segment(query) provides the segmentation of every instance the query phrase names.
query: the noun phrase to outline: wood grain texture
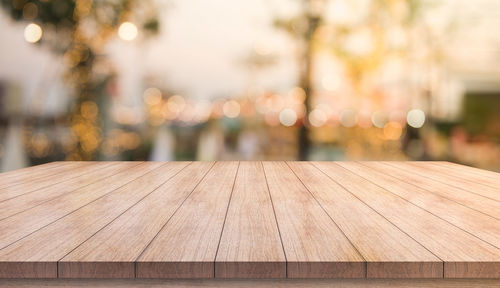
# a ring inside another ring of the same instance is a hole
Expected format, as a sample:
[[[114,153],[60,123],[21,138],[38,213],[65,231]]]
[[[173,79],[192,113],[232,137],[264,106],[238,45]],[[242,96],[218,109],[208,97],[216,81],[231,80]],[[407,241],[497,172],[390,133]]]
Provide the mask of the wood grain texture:
[[[63,165],[50,170],[58,170],[58,172],[44,177],[33,177],[28,175],[22,179],[20,183],[6,187],[0,189],[0,201],[4,201],[22,195],[56,184],[89,172],[103,168],[111,164],[108,163],[88,162],[84,162],[79,165],[76,164],[72,165]]]
[[[90,203],[145,174],[161,166],[163,163],[143,163],[128,170],[92,184],[78,189],[63,196],[46,202],[42,204],[0,221],[0,249],[1,249],[51,223]]]
[[[287,260],[287,273],[289,278],[361,278],[366,276],[365,261],[355,248],[332,220],[324,211],[291,170],[285,162],[264,162],[263,164],[280,231]]]
[[[368,162],[362,162],[363,165],[371,168],[377,171],[384,171],[383,173],[390,176],[425,190],[431,193],[450,200],[461,204],[470,208],[498,219],[500,219],[500,203],[491,199],[451,186],[445,183],[439,182],[421,175],[397,168],[384,162],[366,161]]]
[[[18,277],[35,277],[41,272],[34,270],[28,270],[32,268],[30,262],[37,262],[57,265],[57,262],[113,220],[176,174],[188,164],[183,162],[162,164],[156,169],[115,190],[111,193],[75,211],[28,236],[0,250],[0,262],[16,262],[25,261],[26,267]],[[7,267],[2,273],[7,273],[11,275],[18,270],[13,271]]]
[[[60,260],[58,272],[60,278],[135,278],[135,261],[146,247],[202,179],[214,163],[210,162],[197,162],[188,166],[162,185],[148,196],[70,253]]]
[[[53,162],[41,165],[34,166],[16,170],[0,173],[0,189],[10,186],[16,185],[27,181],[52,175],[71,167],[82,165],[82,162]]]
[[[476,236],[500,249],[500,220],[494,218],[453,201],[440,197],[425,190],[390,176],[390,172],[383,169],[375,170],[356,162],[338,162],[339,165],[349,170],[379,186],[424,209],[458,227]]]
[[[367,262],[367,278],[441,278],[443,274],[443,262],[438,258],[379,214],[331,179],[311,164],[306,162],[287,162],[291,168],[317,200],[361,254]],[[363,219],[363,221],[352,221],[357,218]]]
[[[214,262],[226,214],[239,164],[238,162],[217,162],[180,208],[171,218],[137,260],[136,267],[136,277],[141,278],[214,278]]]
[[[261,162],[241,162],[236,179],[234,188],[217,254],[215,265],[215,278],[286,278],[286,262],[274,213],[273,208]]]
[[[117,285],[146,287],[168,283],[175,287],[186,285],[229,286],[258,286],[308,287],[316,285],[347,287],[446,287],[490,284],[495,286],[500,278],[500,201],[495,200],[499,174],[446,162],[256,162],[82,162],[56,163],[0,174],[0,218],[0,278],[37,278],[41,281],[11,282],[0,279],[0,287],[3,283],[62,285]],[[217,280],[142,280],[138,278],[225,278]],[[80,278],[55,282],[43,278]],[[105,281],[110,278],[129,278],[134,281]],[[426,281],[424,277],[446,277]],[[471,280],[446,280],[452,278],[471,278]],[[100,277],[102,281],[81,280]],[[400,281],[386,278],[413,278]],[[322,280],[318,278],[344,278],[336,280]],[[292,278],[282,281],[268,278]],[[371,280],[348,280],[367,277]]]
[[[458,165],[453,163],[447,162],[430,162],[426,164],[439,167],[439,171],[446,174],[463,178],[473,182],[478,183],[489,186],[493,188],[497,188],[500,187],[500,173],[496,173],[492,171],[481,170],[474,168],[462,165]]]
[[[387,164],[392,165],[401,169],[424,176],[426,177],[449,185],[455,187],[492,199],[496,201],[500,201],[500,185],[492,187],[484,185],[480,182],[474,182],[474,180],[470,180],[471,176],[466,178],[455,175],[451,175],[444,173],[439,166],[429,165],[421,165],[427,163],[413,162],[387,162]]]
[[[59,183],[13,198],[0,202],[0,220],[29,209],[43,203],[51,200],[82,187],[89,185],[102,179],[106,178],[135,166],[139,165],[139,163],[127,162],[129,163],[119,163],[115,162],[97,169],[93,169],[89,172]]]
[[[11,278],[16,279],[23,278],[27,278],[46,279],[57,278],[57,270],[56,263],[51,263],[31,261],[30,262],[22,261],[6,261],[4,262],[0,261],[0,279],[5,278],[7,279]]]
[[[446,167],[449,169],[454,169],[458,170],[463,171],[463,175],[464,177],[468,177],[472,174],[486,178],[487,177],[490,179],[494,179],[498,181],[500,181],[500,173],[498,172],[491,171],[477,168],[450,162],[442,161],[429,161],[425,163],[427,163],[432,165],[436,165],[444,167]]]
[[[444,276],[446,278],[496,278],[496,279],[500,278],[500,261],[483,262],[472,265],[468,262],[463,262],[456,262],[448,263]],[[457,277],[457,275],[479,275],[479,277]]]
[[[158,279],[42,279],[0,279],[0,287],[32,288],[37,287],[55,288],[94,287],[99,288],[118,287],[141,288],[184,288],[205,287],[220,288],[218,287],[261,288],[309,288],[313,287],[326,288],[385,288],[389,287],[406,288],[489,288],[500,287],[500,279],[230,279],[188,279],[180,280]]]
[[[331,162],[314,162],[314,165],[320,169],[331,178],[379,213],[444,261],[444,276],[452,278],[500,278],[500,270],[491,269],[491,263],[497,263],[500,258],[500,250],[493,246],[420,208],[338,165]]]

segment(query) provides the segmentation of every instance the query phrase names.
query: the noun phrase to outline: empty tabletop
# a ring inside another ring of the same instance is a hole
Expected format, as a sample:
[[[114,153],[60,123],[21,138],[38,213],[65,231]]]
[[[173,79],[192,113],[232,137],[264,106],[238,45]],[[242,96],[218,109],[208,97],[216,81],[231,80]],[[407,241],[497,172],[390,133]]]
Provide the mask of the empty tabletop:
[[[500,278],[500,173],[444,162],[344,162],[248,161],[186,162],[56,162],[0,174],[0,278],[116,278],[221,279],[340,278],[426,279]]]

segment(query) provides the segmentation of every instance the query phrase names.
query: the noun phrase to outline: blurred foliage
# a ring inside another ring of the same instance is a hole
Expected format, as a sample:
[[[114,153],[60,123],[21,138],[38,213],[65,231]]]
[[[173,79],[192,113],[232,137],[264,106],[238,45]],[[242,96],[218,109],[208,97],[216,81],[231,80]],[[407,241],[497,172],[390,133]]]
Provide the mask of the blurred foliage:
[[[465,96],[464,107],[464,114],[463,125],[469,134],[475,135],[481,134],[492,135],[493,140],[500,141],[500,113],[499,115],[500,108],[499,93],[470,93]]]
[[[159,26],[157,10],[152,0],[101,0],[97,1],[85,0],[32,0],[0,0],[0,4],[14,20],[36,23],[43,29],[43,37],[37,44],[49,47],[53,52],[63,55],[66,68],[65,81],[72,89],[75,101],[67,120],[71,128],[70,142],[72,147],[67,147],[67,160],[90,160],[96,158],[100,144],[105,136],[101,130],[102,124],[103,111],[99,111],[100,104],[105,103],[107,84],[114,74],[112,65],[108,62],[104,51],[108,42],[114,38],[121,23],[128,21],[133,22],[146,38],[158,32]],[[35,137],[32,133],[28,138]]]
[[[299,86],[305,91],[305,115],[309,115],[312,109],[312,102],[311,98],[313,94],[313,87],[312,83],[313,72],[314,40],[315,35],[323,20],[323,9],[325,4],[325,0],[301,0],[301,13],[290,18],[286,19],[276,19],[274,24],[277,28],[285,31],[297,41],[298,51],[299,67]],[[306,119],[304,124],[300,127],[298,135],[298,160],[306,160],[309,156],[311,143],[309,127]]]
[[[328,51],[342,64],[346,71],[354,92],[350,97],[359,97],[359,95],[376,98],[378,92],[376,87],[364,88],[363,81],[374,77],[370,73],[376,72],[387,62],[388,58],[395,55],[400,58],[407,57],[413,52],[411,45],[403,45],[399,47],[391,47],[387,37],[389,29],[395,27],[409,36],[412,29],[420,24],[420,17],[426,6],[431,4],[427,1],[409,0],[375,0],[368,3],[369,10],[365,17],[353,24],[334,23],[325,18],[324,11],[326,6],[332,2],[327,0],[298,0],[300,8],[298,14],[288,18],[278,18],[273,22],[276,28],[287,33],[297,44],[297,55],[299,71],[299,81],[298,86],[304,89],[306,95],[305,100],[305,114],[309,115],[313,108],[313,98],[316,93],[313,83],[314,79],[315,63],[314,58],[320,51]],[[310,155],[311,137],[310,125],[306,116],[298,134],[298,158],[305,161]],[[366,51],[356,51],[346,44],[350,39],[369,35],[369,43],[358,43],[358,50],[369,49]],[[368,47],[372,45],[372,50]]]

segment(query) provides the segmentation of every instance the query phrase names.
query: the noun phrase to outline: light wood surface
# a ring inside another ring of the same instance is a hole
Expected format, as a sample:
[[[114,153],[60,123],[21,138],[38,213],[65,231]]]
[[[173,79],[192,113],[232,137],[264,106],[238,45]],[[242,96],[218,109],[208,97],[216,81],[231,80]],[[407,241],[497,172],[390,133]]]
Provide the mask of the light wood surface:
[[[186,163],[177,162],[163,165],[149,172],[129,183],[113,191],[107,195],[75,211],[37,231],[13,243],[0,251],[0,262],[19,262],[23,261],[31,268],[31,262],[56,266],[58,261],[121,214],[146,196],[187,165]],[[42,272],[34,270],[25,269],[22,273],[23,277],[30,278],[36,277]],[[12,274],[23,269],[16,269],[12,271],[8,267],[0,272]]]
[[[162,185],[142,201],[123,214],[59,261],[59,278],[135,278],[134,262],[153,238],[167,222],[173,214],[206,174],[214,163],[208,162],[197,162],[188,166],[177,175]]]
[[[28,194],[39,189],[59,183],[78,176],[85,173],[102,168],[109,165],[109,163],[104,163],[90,162],[88,163],[82,163],[82,165],[60,165],[51,169],[50,170],[50,175],[44,175],[40,177],[34,176],[26,175],[14,183],[7,184],[2,188],[0,188],[0,201],[4,201],[21,195]],[[10,181],[7,180],[6,181],[2,181],[0,185]]]
[[[500,202],[496,201],[468,191],[437,181],[409,171],[403,170],[388,164],[388,162],[371,162],[359,162],[363,165],[402,181],[425,190],[431,193],[461,204],[477,211],[488,215],[500,220]]]
[[[494,179],[498,181],[500,180],[500,173],[498,172],[481,169],[464,165],[462,165],[450,162],[440,161],[428,161],[430,162],[425,162],[432,165],[437,165],[450,168],[454,172],[457,170],[461,170],[465,173],[468,173],[466,174],[462,174],[467,176],[468,177],[470,173],[471,174],[485,178],[490,178]],[[493,182],[494,186],[496,186],[498,182]]]
[[[261,162],[241,162],[236,179],[232,197],[217,254],[215,265],[215,277],[220,278],[286,278],[286,262],[273,208]]]
[[[9,245],[46,226],[90,203],[102,197],[120,187],[132,181],[163,164],[157,163],[143,163],[126,171],[78,189],[61,197],[50,200],[42,204],[7,218],[0,221],[0,249],[4,248]]]
[[[351,162],[341,162],[339,165],[383,188],[418,206],[444,220],[476,236],[500,249],[500,220],[497,219],[458,203],[436,195],[418,187],[394,178],[387,174],[369,168],[359,163]]]
[[[444,278],[477,278],[500,277],[500,262],[497,262],[500,256],[500,250],[492,245],[413,204],[397,196],[385,189],[342,167],[337,163],[313,162],[316,166],[324,172],[333,180],[340,184],[364,202],[421,244],[434,254],[444,261]]]
[[[365,277],[366,269],[363,258],[335,223],[321,208],[315,199],[307,190],[285,162],[264,162],[263,164],[271,196],[273,202],[287,260],[287,277],[292,278],[356,278]]]
[[[81,166],[85,163],[65,162],[52,162],[46,164],[28,167],[22,169],[5,172],[0,174],[0,189],[22,183],[31,180],[42,178],[42,177],[52,175],[62,171],[72,166]]]
[[[288,162],[292,169],[329,215],[346,235],[367,262],[367,278],[440,278],[443,274],[443,265],[440,259],[395,226],[348,191],[317,169],[312,164],[305,162]],[[364,219],[370,219],[370,221],[352,221],[358,217]],[[375,241],[379,245],[372,245]]]
[[[25,287],[41,285],[67,287],[82,285],[144,287],[159,286],[169,283],[172,287],[206,286],[211,287],[237,286],[270,287],[469,287],[498,287],[500,277],[500,177],[498,173],[446,162],[255,162],[57,162],[0,174],[0,278],[36,278],[41,280],[0,280],[0,285]],[[143,278],[217,278],[221,280],[147,280]],[[60,279],[44,282],[43,278],[80,278],[75,280]],[[108,278],[131,278],[109,282]],[[466,280],[457,278],[479,278],[483,280]],[[260,278],[274,278],[278,280],[255,280]],[[309,278],[309,280],[294,280],[290,278]],[[326,280],[318,278],[343,278]]]
[[[479,169],[447,162],[430,162],[426,165],[431,165],[435,166],[440,167],[439,171],[446,174],[454,176],[462,177],[469,180],[483,185],[487,185],[498,189],[498,181],[500,181],[500,174],[492,171],[487,171]]]
[[[221,235],[239,164],[238,162],[217,162],[180,208],[156,236],[138,259],[136,266],[136,277],[141,278],[214,278],[214,264]]]
[[[400,169],[409,171],[440,182],[445,183],[451,186],[459,188],[500,202],[500,186],[493,187],[483,184],[474,179],[475,176],[463,177],[455,174],[451,175],[443,172],[441,167],[433,165],[424,165],[427,163],[419,162],[386,162],[390,165],[392,165]]]
[[[131,162],[129,163],[116,163],[101,167],[97,167],[89,172],[62,182],[28,193],[0,202],[0,220],[4,219],[15,214],[19,213],[68,193],[82,187],[89,185],[94,181],[98,181],[116,174],[139,164]],[[94,167],[85,167],[89,169]]]

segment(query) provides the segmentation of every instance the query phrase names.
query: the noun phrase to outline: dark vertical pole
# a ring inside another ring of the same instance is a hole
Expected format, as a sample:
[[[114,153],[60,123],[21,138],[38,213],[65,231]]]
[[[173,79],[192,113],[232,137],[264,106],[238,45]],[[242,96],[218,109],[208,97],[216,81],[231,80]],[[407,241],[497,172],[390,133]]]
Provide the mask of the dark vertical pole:
[[[305,99],[305,117],[303,125],[299,128],[298,143],[298,160],[307,160],[311,144],[308,119],[307,118],[312,107],[311,106],[313,91],[312,83],[313,59],[313,38],[316,30],[320,22],[320,18],[321,17],[309,14],[307,16],[308,28],[304,36],[304,42],[303,53],[301,56],[303,60],[303,66],[299,68],[301,72],[300,79],[300,84],[304,91],[306,96]]]

